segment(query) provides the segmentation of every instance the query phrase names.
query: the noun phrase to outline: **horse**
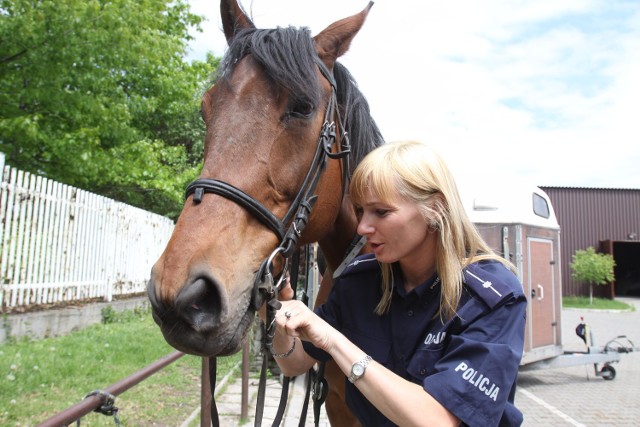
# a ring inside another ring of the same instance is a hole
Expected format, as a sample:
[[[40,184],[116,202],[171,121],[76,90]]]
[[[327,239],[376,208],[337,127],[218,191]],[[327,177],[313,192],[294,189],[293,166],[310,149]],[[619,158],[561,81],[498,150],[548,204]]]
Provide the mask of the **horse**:
[[[357,219],[347,191],[349,175],[366,154],[385,142],[371,114],[368,103],[351,74],[337,59],[346,52],[365,21],[373,2],[360,12],[335,22],[313,37],[308,28],[258,29],[236,0],[221,0],[220,8],[224,33],[228,46],[212,85],[202,96],[201,112],[206,128],[202,171],[197,179],[187,187],[185,203],[166,247],[152,269],[147,291],[153,317],[170,346],[189,354],[210,357],[230,355],[240,350],[258,310],[280,289],[280,285],[269,286],[269,279],[282,279],[287,268],[287,260],[298,247],[317,242],[328,265],[315,303],[323,303],[331,289],[331,272],[339,268],[356,235]],[[328,364],[325,373],[330,389],[325,403],[331,425],[359,425],[344,403],[344,376],[334,364]]]

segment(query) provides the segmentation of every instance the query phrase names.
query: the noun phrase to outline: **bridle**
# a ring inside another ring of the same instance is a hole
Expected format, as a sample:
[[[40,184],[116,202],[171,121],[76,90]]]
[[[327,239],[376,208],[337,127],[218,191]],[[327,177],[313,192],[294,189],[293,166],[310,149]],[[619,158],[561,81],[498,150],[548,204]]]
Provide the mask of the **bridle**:
[[[327,159],[338,159],[342,161],[343,182],[343,195],[346,190],[349,171],[349,156],[351,148],[348,135],[345,130],[338,106],[336,82],[334,76],[317,56],[315,61],[319,69],[331,86],[331,93],[320,132],[314,157],[300,189],[284,217],[281,220],[254,198],[231,184],[216,179],[202,178],[195,180],[188,185],[185,192],[185,199],[193,194],[193,202],[199,205],[205,193],[212,193],[226,198],[241,206],[271,230],[280,239],[280,244],[261,265],[256,274],[252,300],[253,308],[259,309],[272,292],[280,291],[287,265],[278,276],[278,285],[273,289],[265,283],[269,280],[268,275],[272,274],[273,260],[278,253],[286,260],[291,257],[297,245],[298,241],[308,222],[309,217],[317,199],[315,192],[319,179],[326,166]],[[339,152],[333,152],[336,141],[336,120],[341,131],[340,148]]]
[[[283,288],[289,262],[297,247],[299,239],[308,223],[310,215],[317,200],[315,192],[319,179],[326,167],[329,158],[342,161],[342,193],[345,193],[349,175],[349,156],[351,149],[349,139],[338,107],[336,82],[333,75],[322,61],[316,56],[315,61],[321,73],[331,85],[331,93],[318,139],[314,156],[301,187],[284,217],[281,220],[256,199],[231,184],[216,179],[202,178],[195,180],[188,185],[185,192],[185,199],[193,194],[193,203],[200,204],[205,193],[212,193],[226,198],[241,206],[273,232],[278,238],[280,242],[273,252],[260,265],[255,275],[252,293],[251,306],[258,311],[266,302],[266,330],[263,336],[263,362],[255,421],[257,427],[261,423],[264,398],[264,387],[269,355],[275,330],[274,324],[275,312],[281,307],[276,295]],[[277,254],[284,258],[285,263],[276,280],[273,275],[273,262]],[[339,150],[335,153],[337,126],[341,132]],[[211,377],[212,398],[215,390],[215,373]],[[283,399],[288,386],[288,378],[285,378],[286,388],[283,383]],[[212,414],[218,414],[213,401]],[[210,365],[214,370],[216,364],[214,359]],[[280,420],[276,419],[273,425],[279,425]],[[279,408],[278,415],[282,412]]]

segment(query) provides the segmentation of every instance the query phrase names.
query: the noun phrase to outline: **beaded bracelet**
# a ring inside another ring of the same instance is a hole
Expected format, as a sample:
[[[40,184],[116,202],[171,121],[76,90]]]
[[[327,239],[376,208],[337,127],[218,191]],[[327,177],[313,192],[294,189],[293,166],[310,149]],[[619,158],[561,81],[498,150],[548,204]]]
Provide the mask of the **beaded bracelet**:
[[[296,340],[297,339],[293,338],[293,342],[292,346],[289,350],[284,353],[278,354],[276,354],[272,352],[273,357],[277,359],[286,358],[290,356],[293,352],[296,346]]]

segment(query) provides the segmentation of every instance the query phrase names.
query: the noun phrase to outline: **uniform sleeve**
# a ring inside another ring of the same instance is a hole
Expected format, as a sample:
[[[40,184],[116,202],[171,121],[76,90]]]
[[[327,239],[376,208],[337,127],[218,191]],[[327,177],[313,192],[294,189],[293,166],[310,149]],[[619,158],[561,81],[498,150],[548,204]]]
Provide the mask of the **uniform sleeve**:
[[[340,276],[334,279],[332,288],[326,301],[314,310],[317,315],[338,331],[345,333],[345,324],[349,321],[344,317],[358,317],[361,313],[351,307],[348,311],[348,316],[343,314],[342,307],[348,307],[351,301],[367,299],[373,301],[379,301],[375,290],[371,290],[370,283],[377,283],[380,267],[373,254],[366,254],[356,258],[348,265]],[[303,342],[304,349],[309,355],[319,361],[327,361],[332,358],[329,354],[307,342]],[[363,283],[368,289],[362,290]],[[374,308],[377,302],[371,302]]]
[[[474,320],[458,334],[450,335],[446,350],[435,363],[433,373],[424,378],[423,387],[432,396],[467,425],[472,426],[498,426],[503,415],[513,404],[508,401],[511,390],[515,385],[519,363],[523,352],[526,308],[526,299],[523,295],[513,298]],[[459,316],[464,319],[462,311]]]

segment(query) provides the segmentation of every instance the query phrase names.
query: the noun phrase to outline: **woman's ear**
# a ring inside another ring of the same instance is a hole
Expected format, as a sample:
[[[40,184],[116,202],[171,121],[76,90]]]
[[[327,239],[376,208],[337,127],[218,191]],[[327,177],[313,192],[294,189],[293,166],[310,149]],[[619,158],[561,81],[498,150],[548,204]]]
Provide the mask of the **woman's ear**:
[[[427,224],[430,232],[434,232],[440,230],[445,215],[447,211],[447,205],[446,200],[444,196],[441,192],[437,192],[430,196],[428,203],[428,218]]]

